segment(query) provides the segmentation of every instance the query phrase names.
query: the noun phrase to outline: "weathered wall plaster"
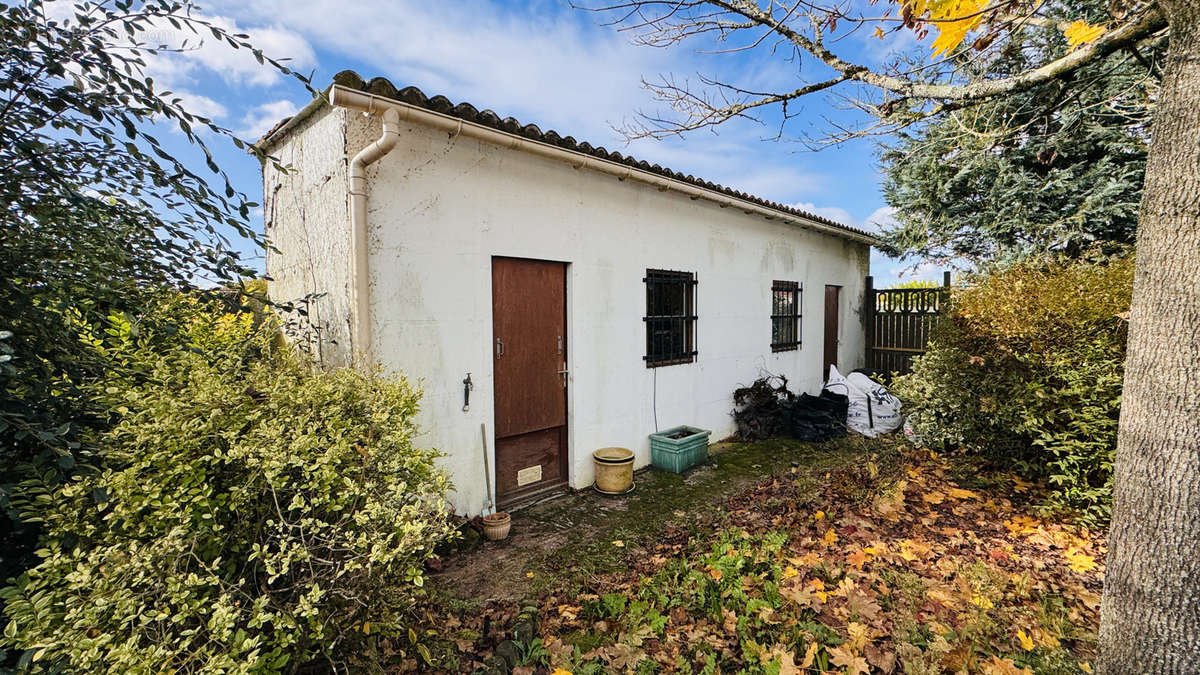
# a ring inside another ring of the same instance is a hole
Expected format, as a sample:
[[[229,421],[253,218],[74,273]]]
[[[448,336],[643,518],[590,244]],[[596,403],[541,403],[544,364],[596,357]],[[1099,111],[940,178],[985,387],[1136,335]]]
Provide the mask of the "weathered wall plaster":
[[[278,302],[294,302],[310,294],[324,294],[308,303],[310,329],[292,337],[306,342],[308,348],[324,365],[337,366],[348,364],[352,348],[350,332],[350,224],[347,193],[346,110],[334,109],[318,113],[301,124],[270,151],[283,165],[294,170],[281,172],[271,162],[264,165],[264,217],[267,236],[277,249],[267,251],[268,290],[271,298]]]

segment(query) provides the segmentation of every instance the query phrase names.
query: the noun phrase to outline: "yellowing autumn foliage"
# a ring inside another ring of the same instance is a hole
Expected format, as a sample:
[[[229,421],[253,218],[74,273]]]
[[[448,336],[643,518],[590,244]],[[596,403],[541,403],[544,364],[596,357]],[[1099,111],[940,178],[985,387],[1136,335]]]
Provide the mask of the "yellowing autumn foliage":
[[[859,652],[871,639],[868,626],[860,623],[852,622],[848,622],[847,627],[848,639],[845,644],[854,652]]]
[[[823,540],[826,546],[826,547],[830,547],[839,540],[837,533],[832,529],[827,530],[824,536]]]
[[[926,354],[914,360],[911,373],[894,379],[890,390],[906,403],[906,421],[921,444],[972,453],[997,464],[1016,467],[1024,475],[1010,479],[1015,492],[1038,492],[1037,499],[1075,512],[1093,525],[1107,521],[1111,492],[1111,463],[1116,441],[1125,350],[1126,319],[1135,262],[1129,258],[1068,262],[1031,260],[975,277],[969,287],[954,292],[951,317],[936,327]],[[1036,491],[1034,482],[1050,487],[1050,491]]]
[[[939,32],[932,45],[933,52],[935,56],[949,52],[963,42],[969,32],[980,26],[984,18],[984,13],[991,0],[912,0],[905,3],[907,9],[913,16],[926,18]]]
[[[1068,561],[1071,569],[1078,572],[1086,572],[1096,568],[1094,557],[1081,552],[1075,548],[1071,548],[1063,555]]]
[[[1104,26],[1094,26],[1082,20],[1078,20],[1070,23],[1063,31],[1064,35],[1068,38],[1068,43],[1072,48],[1095,41],[1105,32]]]
[[[989,13],[990,0],[907,0],[903,3],[907,14],[928,22],[939,31],[931,46],[935,57],[948,53],[961,44],[970,32],[980,27]],[[1070,47],[1074,48],[1094,41],[1104,34],[1106,27],[1093,25],[1083,20],[1075,20],[1062,29]],[[878,28],[874,36],[883,38],[883,31]]]
[[[1011,659],[1003,658],[993,655],[990,661],[981,664],[981,671],[986,675],[1032,675],[1032,669],[1026,668],[1018,668]]]

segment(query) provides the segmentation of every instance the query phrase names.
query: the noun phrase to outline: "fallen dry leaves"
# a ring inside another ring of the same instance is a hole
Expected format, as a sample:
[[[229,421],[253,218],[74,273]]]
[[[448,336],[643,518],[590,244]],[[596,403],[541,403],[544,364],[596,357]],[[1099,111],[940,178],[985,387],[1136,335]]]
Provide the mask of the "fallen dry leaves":
[[[730,500],[727,527],[707,537],[664,537],[648,554],[633,558],[631,572],[597,580],[595,592],[567,598],[549,594],[541,601],[541,640],[550,650],[550,667],[572,672],[671,672],[830,673],[957,672],[995,674],[1030,673],[1054,667],[1055,672],[1087,672],[1095,642],[1105,546],[1102,535],[1035,516],[995,490],[969,490],[949,479],[947,464],[931,455],[889,480],[880,479],[867,490],[838,488],[854,481],[835,473],[817,497],[806,502],[788,476],[773,478]],[[1025,493],[1032,485],[1012,481],[1011,493]]]

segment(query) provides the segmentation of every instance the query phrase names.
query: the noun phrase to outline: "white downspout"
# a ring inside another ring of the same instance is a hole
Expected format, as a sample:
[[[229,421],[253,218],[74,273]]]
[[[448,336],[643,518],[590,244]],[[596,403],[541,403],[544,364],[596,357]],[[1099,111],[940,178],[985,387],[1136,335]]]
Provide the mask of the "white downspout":
[[[349,167],[349,189],[352,233],[351,272],[351,297],[354,314],[353,329],[353,358],[368,366],[372,365],[371,350],[371,334],[372,328],[369,291],[369,256],[367,216],[368,183],[366,175],[367,166],[380,159],[396,146],[399,140],[399,112],[394,106],[381,106],[383,131],[380,137],[353,157]],[[376,110],[366,110],[367,115]]]

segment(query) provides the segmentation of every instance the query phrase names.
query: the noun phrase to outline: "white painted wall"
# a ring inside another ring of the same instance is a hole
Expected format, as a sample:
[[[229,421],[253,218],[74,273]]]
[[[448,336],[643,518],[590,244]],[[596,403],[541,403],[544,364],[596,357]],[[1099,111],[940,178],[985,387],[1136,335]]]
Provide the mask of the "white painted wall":
[[[659,430],[684,423],[712,430],[714,441],[733,433],[731,392],[767,371],[787,376],[794,390],[816,393],[822,382],[824,285],[842,285],[839,363],[846,371],[863,365],[864,334],[860,311],[869,257],[868,246],[796,227],[595,172],[414,125],[405,127],[399,146],[370,169],[369,232],[374,355],[387,369],[402,372],[423,387],[420,442],[440,449],[457,488],[453,500],[459,514],[477,514],[485,498],[480,423],[486,424],[492,452],[491,256],[510,256],[567,262],[570,484],[580,489],[592,483],[591,451],[607,445],[632,448],[639,467],[650,463],[647,434]],[[647,267],[696,272],[697,362],[651,369],[644,366],[645,269]],[[803,344],[797,351],[771,353],[771,282],[776,279],[802,282]],[[347,154],[352,155],[379,135],[377,121],[336,109],[326,115],[347,120]],[[475,385],[469,412],[462,411],[462,379],[470,372]]]
[[[348,207],[348,172],[347,168],[345,114],[317,114],[304,122],[268,151],[284,166],[296,170],[280,172],[271,161],[264,165],[264,218],[267,238],[279,249],[267,251],[268,290],[270,297],[278,303],[294,302],[311,293],[324,294],[310,302],[308,322],[320,330],[292,336],[306,341],[312,354],[328,366],[348,365],[352,347],[350,335],[351,302],[350,289],[350,217]]]

